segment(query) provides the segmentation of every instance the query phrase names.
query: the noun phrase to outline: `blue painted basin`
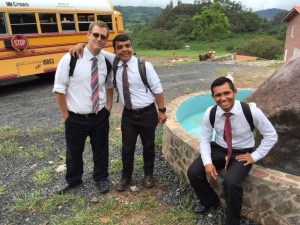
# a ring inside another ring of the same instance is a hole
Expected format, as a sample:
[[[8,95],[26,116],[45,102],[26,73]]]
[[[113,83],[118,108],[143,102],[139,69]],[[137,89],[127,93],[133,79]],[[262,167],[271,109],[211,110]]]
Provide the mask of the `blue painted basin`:
[[[202,125],[202,119],[205,112],[208,107],[216,104],[211,95],[212,94],[206,94],[202,95],[196,96],[190,98],[182,103],[178,108],[176,112],[176,114],[177,120],[180,124],[188,133],[197,138],[200,138],[200,134]],[[238,100],[243,101],[255,90],[238,90],[236,98]]]

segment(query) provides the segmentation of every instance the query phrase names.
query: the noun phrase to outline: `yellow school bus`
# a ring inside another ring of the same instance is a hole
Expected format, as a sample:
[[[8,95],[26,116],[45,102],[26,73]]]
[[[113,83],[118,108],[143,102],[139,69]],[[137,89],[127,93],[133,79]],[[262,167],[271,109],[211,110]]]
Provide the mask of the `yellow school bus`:
[[[111,52],[113,51],[112,40],[117,34],[124,33],[124,29],[122,15],[116,11],[110,2],[105,0],[51,0],[47,1],[27,0],[0,0],[0,82],[21,77],[35,75],[41,76],[44,74],[55,71],[59,61],[64,54],[73,46],[80,42],[87,42],[87,33],[89,25],[92,21],[102,20],[106,22],[110,30],[109,39],[104,49]]]

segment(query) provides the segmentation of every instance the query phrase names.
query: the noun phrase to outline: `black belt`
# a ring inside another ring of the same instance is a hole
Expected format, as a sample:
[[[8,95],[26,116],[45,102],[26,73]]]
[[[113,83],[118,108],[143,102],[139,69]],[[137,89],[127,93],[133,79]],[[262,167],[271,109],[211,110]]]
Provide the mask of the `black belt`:
[[[74,115],[75,116],[88,118],[96,116],[96,114],[95,113],[85,114],[78,114],[71,111],[68,111],[70,115]]]
[[[155,107],[155,104],[153,103],[143,108],[137,109],[126,109],[128,108],[124,107],[124,110],[127,111],[137,114],[141,114],[147,111],[148,111],[154,107]]]

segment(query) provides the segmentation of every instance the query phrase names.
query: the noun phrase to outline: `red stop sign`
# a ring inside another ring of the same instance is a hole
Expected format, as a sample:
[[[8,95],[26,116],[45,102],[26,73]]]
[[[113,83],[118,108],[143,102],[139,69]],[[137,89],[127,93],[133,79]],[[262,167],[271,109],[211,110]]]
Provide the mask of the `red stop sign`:
[[[28,42],[26,38],[21,34],[17,34],[13,36],[11,40],[11,44],[14,49],[18,51],[24,51],[26,50],[28,46]]]

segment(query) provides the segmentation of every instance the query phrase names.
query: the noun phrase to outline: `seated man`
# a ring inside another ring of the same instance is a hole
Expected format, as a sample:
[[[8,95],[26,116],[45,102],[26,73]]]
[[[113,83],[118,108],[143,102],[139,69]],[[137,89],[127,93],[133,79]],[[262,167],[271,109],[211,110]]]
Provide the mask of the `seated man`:
[[[195,208],[195,212],[199,213],[203,213],[207,211],[212,207],[218,205],[220,201],[218,196],[210,185],[206,177],[207,175],[215,180],[217,179],[217,170],[225,167],[227,171],[223,184],[224,188],[225,198],[227,206],[226,211],[226,225],[240,225],[240,215],[242,207],[243,191],[241,183],[249,172],[253,164],[267,154],[277,141],[277,133],[273,126],[260,109],[255,106],[251,106],[250,108],[253,119],[253,124],[263,137],[261,143],[256,150],[252,152],[255,142],[252,130],[243,112],[242,107],[240,102],[235,100],[237,90],[231,80],[225,77],[221,77],[212,82],[211,88],[212,96],[217,104],[217,109],[215,115],[215,123],[211,125],[210,116],[211,106],[207,109],[204,115],[200,140],[201,155],[192,163],[187,172],[191,185],[200,201],[200,204]],[[216,131],[216,142],[212,142],[213,129],[213,125]]]

